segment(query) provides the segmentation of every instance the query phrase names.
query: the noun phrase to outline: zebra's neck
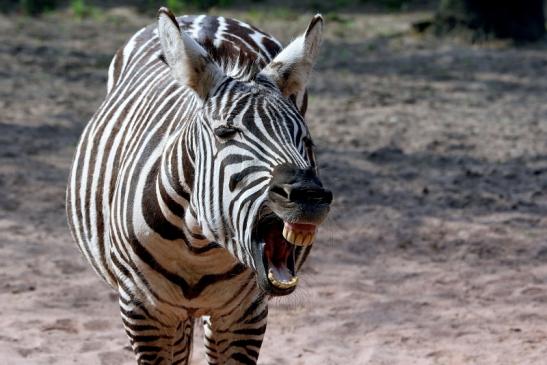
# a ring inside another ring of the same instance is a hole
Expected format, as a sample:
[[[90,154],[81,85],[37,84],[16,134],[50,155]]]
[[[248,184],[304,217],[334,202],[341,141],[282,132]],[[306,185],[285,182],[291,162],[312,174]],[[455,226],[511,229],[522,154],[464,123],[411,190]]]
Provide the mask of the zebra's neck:
[[[194,247],[200,247],[208,243],[202,233],[201,227],[198,222],[196,211],[192,204],[192,194],[195,168],[194,164],[197,127],[198,118],[196,110],[191,115],[180,122],[174,133],[164,147],[156,179],[156,195],[159,206],[163,214],[169,221],[182,230],[187,245]]]

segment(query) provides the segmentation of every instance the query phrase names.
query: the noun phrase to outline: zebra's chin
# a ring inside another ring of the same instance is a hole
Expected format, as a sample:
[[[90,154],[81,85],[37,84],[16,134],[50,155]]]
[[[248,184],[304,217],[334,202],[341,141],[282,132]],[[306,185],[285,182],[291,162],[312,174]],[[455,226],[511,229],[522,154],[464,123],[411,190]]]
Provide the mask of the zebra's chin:
[[[295,257],[297,250],[297,246],[286,240],[283,233],[285,224],[277,215],[270,213],[258,219],[258,221],[253,232],[253,237],[252,252],[256,270],[257,281],[260,288],[266,293],[273,296],[281,296],[290,294],[294,291],[298,283],[298,277],[296,271]]]

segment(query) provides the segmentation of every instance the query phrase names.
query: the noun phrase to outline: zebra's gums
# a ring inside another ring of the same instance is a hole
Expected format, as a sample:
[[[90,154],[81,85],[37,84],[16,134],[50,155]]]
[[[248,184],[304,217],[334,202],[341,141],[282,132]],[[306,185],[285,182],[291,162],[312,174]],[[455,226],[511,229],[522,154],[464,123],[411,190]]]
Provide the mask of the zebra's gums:
[[[210,364],[256,364],[266,325],[268,297],[290,294],[298,283],[297,272],[310,250],[318,226],[326,218],[332,198],[318,178],[310,134],[303,119],[307,105],[306,84],[321,43],[323,19],[316,14],[304,34],[282,49],[278,41],[253,26],[228,18],[208,16],[185,16],[177,18],[167,9],[161,8],[158,23],[138,31],[115,55],[110,67],[106,98],[85,129],[77,148],[67,191],[67,214],[72,233],[82,252],[98,274],[118,292],[122,319],[139,364],[187,364],[190,356],[194,318],[204,317],[206,355]]]

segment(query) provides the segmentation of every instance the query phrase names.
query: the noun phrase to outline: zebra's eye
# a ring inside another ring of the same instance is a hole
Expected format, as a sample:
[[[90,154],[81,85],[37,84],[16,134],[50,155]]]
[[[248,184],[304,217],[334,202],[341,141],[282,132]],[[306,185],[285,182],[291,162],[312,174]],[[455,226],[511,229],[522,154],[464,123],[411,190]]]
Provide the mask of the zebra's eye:
[[[239,129],[233,126],[228,126],[224,125],[218,127],[214,129],[214,132],[216,136],[224,139],[232,137],[239,131]]]

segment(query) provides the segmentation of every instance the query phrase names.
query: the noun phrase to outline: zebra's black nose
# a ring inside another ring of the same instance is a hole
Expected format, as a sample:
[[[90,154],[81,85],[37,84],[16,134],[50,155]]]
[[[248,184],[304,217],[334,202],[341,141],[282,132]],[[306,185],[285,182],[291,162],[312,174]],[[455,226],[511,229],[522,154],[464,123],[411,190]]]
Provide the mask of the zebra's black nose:
[[[276,199],[282,198],[294,203],[301,204],[329,204],[332,202],[333,196],[331,191],[320,186],[312,182],[299,182],[294,184],[272,185],[270,188],[270,194],[279,196]]]
[[[324,188],[314,169],[310,168],[306,169],[301,169],[293,165],[280,165],[275,168],[272,175],[269,192],[269,200],[280,207],[289,208],[294,205],[298,205],[307,209],[313,209],[314,206],[328,206],[332,201],[332,192]]]

